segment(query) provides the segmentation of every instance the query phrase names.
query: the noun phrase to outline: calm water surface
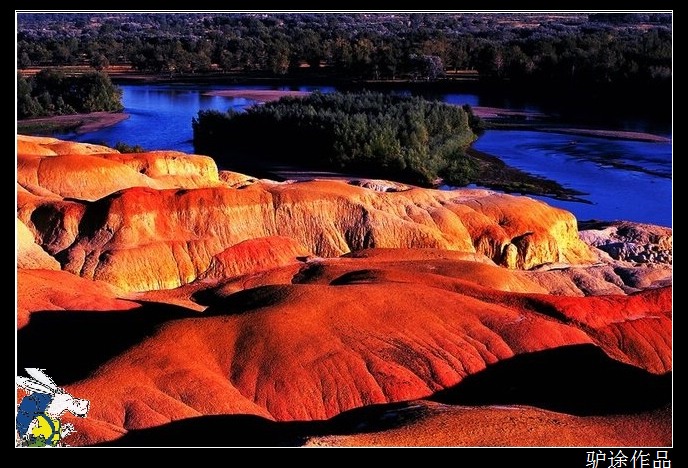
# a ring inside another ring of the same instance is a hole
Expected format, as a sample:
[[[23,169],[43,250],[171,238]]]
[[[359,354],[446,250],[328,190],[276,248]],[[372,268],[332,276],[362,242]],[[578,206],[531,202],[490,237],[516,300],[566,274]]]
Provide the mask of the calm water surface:
[[[588,193],[581,197],[591,203],[566,202],[544,197],[534,197],[575,213],[578,219],[629,220],[671,226],[672,196],[672,155],[670,143],[655,143],[587,137],[532,131],[506,131],[492,130],[485,133],[474,145],[476,149],[499,157],[507,163],[531,173],[555,180],[565,187]]]

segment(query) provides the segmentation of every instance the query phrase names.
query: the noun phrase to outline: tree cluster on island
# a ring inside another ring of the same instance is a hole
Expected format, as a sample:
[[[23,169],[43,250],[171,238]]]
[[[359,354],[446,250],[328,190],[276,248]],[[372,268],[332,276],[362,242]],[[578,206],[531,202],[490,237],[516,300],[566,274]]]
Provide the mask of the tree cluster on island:
[[[461,107],[415,97],[370,92],[348,93],[325,93],[315,92],[304,98],[288,97],[261,105],[251,107],[245,112],[230,110],[225,113],[212,110],[202,111],[193,119],[194,145],[197,153],[214,155],[220,160],[229,161],[231,157],[226,150],[229,140],[236,154],[249,153],[259,155],[263,159],[308,167],[349,172],[374,177],[381,177],[426,186],[436,185],[439,180],[456,185],[466,185],[475,179],[478,169],[474,160],[466,155],[466,150],[475,139],[481,123],[468,106]],[[254,138],[255,135],[265,135],[265,138]]]

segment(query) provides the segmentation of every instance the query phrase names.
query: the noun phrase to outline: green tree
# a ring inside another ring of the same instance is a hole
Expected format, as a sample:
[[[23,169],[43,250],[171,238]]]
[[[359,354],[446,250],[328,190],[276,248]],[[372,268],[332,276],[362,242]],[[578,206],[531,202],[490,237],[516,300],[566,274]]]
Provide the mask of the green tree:
[[[112,147],[121,153],[141,153],[145,151],[144,148],[139,145],[131,145],[124,142],[118,142]]]
[[[118,112],[123,110],[123,106],[121,102],[121,90],[114,85],[107,74],[100,72],[83,74],[78,80],[74,89],[76,92],[71,95],[72,102],[77,101],[77,109],[81,112],[88,112],[103,111]]]
[[[18,58],[17,63],[18,68],[23,69],[29,68],[32,64],[32,63],[31,59],[29,55],[26,51],[23,51],[19,54]]]
[[[32,86],[19,72],[17,75],[17,118],[20,119],[34,117],[41,115],[45,112],[34,96],[32,96]]]
[[[91,67],[99,71],[103,70],[109,66],[109,61],[105,55],[100,52],[94,52],[91,57],[90,62]]]
[[[289,43],[285,35],[277,38],[269,44],[267,56],[268,66],[271,72],[275,74],[282,75],[288,72],[290,65],[290,59],[291,51]]]

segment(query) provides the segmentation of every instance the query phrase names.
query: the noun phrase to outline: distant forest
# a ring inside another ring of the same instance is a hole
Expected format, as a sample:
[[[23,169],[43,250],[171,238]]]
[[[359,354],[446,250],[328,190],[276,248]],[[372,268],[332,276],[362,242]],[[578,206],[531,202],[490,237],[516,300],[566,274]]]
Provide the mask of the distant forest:
[[[63,65],[89,65],[98,71],[112,65],[131,65],[138,71],[170,74],[197,74],[210,72],[247,73],[278,77],[299,72],[349,79],[408,80],[436,80],[467,70],[477,72],[481,81],[521,83],[531,86],[562,84],[568,87],[609,86],[644,86],[643,91],[669,87],[672,73],[672,18],[670,14],[391,14],[142,14],[31,14],[18,14],[17,59],[19,69]]]

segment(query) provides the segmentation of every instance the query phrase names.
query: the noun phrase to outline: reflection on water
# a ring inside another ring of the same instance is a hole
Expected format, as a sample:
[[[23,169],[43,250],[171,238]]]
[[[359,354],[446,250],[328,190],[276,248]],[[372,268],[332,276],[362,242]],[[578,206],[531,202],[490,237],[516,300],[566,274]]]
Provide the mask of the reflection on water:
[[[566,187],[587,193],[588,204],[545,199],[549,203],[572,211],[580,219],[625,219],[671,226],[672,184],[671,143],[650,143],[529,131],[505,131],[489,130],[475,144],[476,149],[498,156],[508,164],[534,174],[556,180]],[[193,153],[191,121],[200,110],[213,109],[224,111],[230,108],[241,110],[253,105],[256,101],[238,97],[206,96],[207,91],[227,89],[280,89],[284,90],[333,92],[336,88],[329,86],[272,86],[162,85],[122,85],[124,107],[130,118],[110,127],[84,135],[61,135],[61,137],[78,141],[103,142],[111,146],[119,141],[149,149],[169,149]],[[502,107],[536,112],[542,109],[529,103],[517,101],[494,101],[493,97],[471,94],[438,94],[431,97],[451,103]],[[637,130],[648,131],[646,124],[638,121],[627,124]]]

